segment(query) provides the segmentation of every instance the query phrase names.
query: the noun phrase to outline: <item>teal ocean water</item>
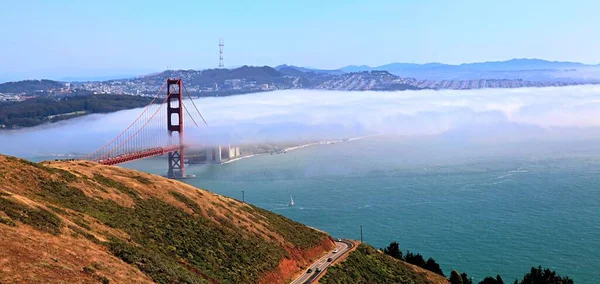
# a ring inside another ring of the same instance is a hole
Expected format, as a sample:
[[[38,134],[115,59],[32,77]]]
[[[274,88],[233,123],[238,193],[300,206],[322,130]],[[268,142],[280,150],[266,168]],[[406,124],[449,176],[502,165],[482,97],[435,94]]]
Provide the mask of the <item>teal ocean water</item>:
[[[240,199],[244,190],[246,202],[271,210],[308,225],[324,230],[337,237],[360,239],[360,225],[364,228],[364,241],[376,247],[382,247],[395,240],[403,248],[437,259],[448,276],[452,268],[467,273],[478,281],[485,276],[500,274],[508,283],[521,276],[532,266],[542,265],[574,278],[577,283],[596,283],[600,277],[600,149],[596,143],[548,143],[544,144],[472,145],[373,137],[349,142],[303,148],[283,154],[258,156],[222,165],[188,166],[188,173],[197,176],[184,182],[224,195]],[[164,175],[166,162],[162,158],[134,162],[124,166]],[[288,207],[291,195],[297,205]]]

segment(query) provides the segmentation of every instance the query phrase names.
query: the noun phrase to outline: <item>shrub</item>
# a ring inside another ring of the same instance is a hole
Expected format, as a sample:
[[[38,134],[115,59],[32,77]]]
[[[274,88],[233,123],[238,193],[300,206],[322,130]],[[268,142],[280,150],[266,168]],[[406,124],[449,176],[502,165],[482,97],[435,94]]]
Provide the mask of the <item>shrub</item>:
[[[206,280],[200,279],[195,275],[178,265],[177,262],[166,256],[158,254],[149,250],[134,246],[114,238],[109,242],[108,246],[111,252],[116,256],[120,258],[127,263],[134,264],[142,271],[151,277],[155,281],[159,283],[208,283]]]
[[[10,219],[9,218],[5,218],[0,216],[0,224],[4,224],[12,227],[16,227],[16,223]]]
[[[202,214],[202,211],[196,202],[195,202],[184,195],[178,192],[174,191],[170,191],[170,194],[177,200],[183,203],[194,212],[198,214]]]
[[[379,253],[369,246],[361,243],[348,257],[343,263],[332,266],[318,283],[429,283],[425,276],[417,273],[401,262],[387,255]]]
[[[99,200],[86,196],[81,190],[59,182],[46,182],[43,187],[43,191],[39,193],[40,198],[69,209],[90,215],[108,226],[125,231],[140,248],[114,239],[108,245],[113,253],[127,262],[135,264],[155,281],[160,283],[183,282],[202,282],[200,278],[218,279],[225,282],[244,283],[254,283],[263,275],[277,267],[285,252],[281,247],[274,243],[261,238],[244,234],[231,224],[221,226],[200,215],[194,216],[177,207],[158,199],[136,199],[136,205],[131,208],[121,206],[110,200]],[[305,226],[301,232],[310,231]],[[195,204],[187,198],[186,203]],[[194,273],[189,271],[198,271],[202,275]]]
[[[92,275],[96,272],[95,271],[94,269],[87,266],[84,266],[82,270],[84,273]]]
[[[85,229],[90,230],[92,229],[89,223],[81,217],[77,217],[72,220],[72,221],[79,226]]]
[[[73,226],[69,226],[70,229],[74,231],[74,235],[75,237],[79,235],[80,235],[93,242],[97,244],[101,244],[101,241],[97,239],[94,235],[87,232],[77,227]]]
[[[252,214],[258,213],[266,218],[267,226],[270,230],[279,233],[281,236],[294,245],[302,249],[307,249],[315,246],[321,243],[328,236],[325,234],[315,230],[307,230],[305,225],[294,221],[282,216],[261,208],[250,205],[253,210]],[[240,205],[243,209],[246,206]]]
[[[5,198],[0,197],[0,210],[3,211],[12,219],[28,225],[38,230],[55,235],[60,234],[60,229],[62,225],[62,221],[54,214],[42,208],[32,208],[19,202],[15,202]]]
[[[122,192],[126,194],[135,199],[139,197],[138,193],[134,190],[130,188],[119,182],[99,174],[94,174],[94,175],[93,179],[97,182],[104,185],[112,188]]]
[[[138,181],[143,184],[148,185],[152,184],[152,182],[148,179],[144,177],[140,176],[134,176],[133,178],[137,180]]]

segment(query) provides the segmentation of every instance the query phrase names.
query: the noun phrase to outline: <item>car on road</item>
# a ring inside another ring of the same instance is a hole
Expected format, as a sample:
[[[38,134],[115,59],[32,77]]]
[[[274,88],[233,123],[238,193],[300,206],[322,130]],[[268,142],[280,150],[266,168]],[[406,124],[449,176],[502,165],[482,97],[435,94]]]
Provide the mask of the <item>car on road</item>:
[[[338,251],[337,247],[333,252],[333,253],[337,253]]]
[[[343,241],[339,238],[337,238],[337,241],[339,242]]]
[[[332,262],[333,260],[331,257],[327,259],[327,262]]]
[[[315,270],[315,272],[321,272],[321,268],[317,267]]]
[[[312,273],[312,268],[309,268],[307,271],[307,273]]]

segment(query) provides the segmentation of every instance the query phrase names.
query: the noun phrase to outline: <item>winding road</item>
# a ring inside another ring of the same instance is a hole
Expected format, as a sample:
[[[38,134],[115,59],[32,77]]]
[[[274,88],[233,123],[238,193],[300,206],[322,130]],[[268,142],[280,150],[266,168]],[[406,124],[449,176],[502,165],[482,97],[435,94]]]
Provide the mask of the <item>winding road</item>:
[[[336,248],[325,255],[311,264],[308,268],[306,268],[305,272],[293,281],[290,283],[295,284],[300,284],[311,283],[320,275],[325,272],[328,267],[340,257],[348,252],[354,245],[351,241],[339,240],[335,242]],[[332,258],[331,262],[326,261],[330,258]],[[307,272],[310,268],[312,272]],[[317,272],[317,268],[321,269]]]

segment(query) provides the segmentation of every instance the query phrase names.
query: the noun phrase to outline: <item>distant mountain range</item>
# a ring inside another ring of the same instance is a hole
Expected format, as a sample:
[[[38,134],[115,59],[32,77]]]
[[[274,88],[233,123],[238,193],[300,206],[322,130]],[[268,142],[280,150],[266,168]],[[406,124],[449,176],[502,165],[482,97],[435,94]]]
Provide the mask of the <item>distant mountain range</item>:
[[[378,66],[356,65],[350,65],[336,69],[323,69],[282,64],[272,68],[288,75],[305,76],[311,73],[318,74],[339,75],[347,73],[369,71],[387,71],[392,74],[404,77],[412,77],[418,79],[441,80],[468,80],[491,79],[519,79],[535,81],[562,81],[574,79],[600,80],[600,64],[596,65],[565,61],[551,61],[540,59],[531,59],[524,58],[502,61],[494,61],[458,64],[457,65],[440,63],[404,63],[396,62]],[[102,76],[85,77],[81,76],[65,76],[54,80],[62,82],[85,82],[114,80],[149,76],[163,72],[147,72],[138,76],[128,75],[119,76],[109,74]],[[236,70],[245,66],[229,69]],[[0,75],[0,83],[4,81]]]
[[[387,71],[395,75],[406,77],[413,77],[417,79],[442,80],[467,80],[490,79],[520,79],[536,81],[548,81],[565,80],[585,78],[588,79],[600,79],[600,65],[590,65],[577,62],[551,61],[539,59],[512,59],[505,61],[496,61],[472,63],[467,63],[456,65],[437,63],[427,63],[423,64],[411,63],[392,63],[373,67],[365,65],[350,65],[334,70],[325,70],[285,65],[281,65],[275,68],[288,69],[292,68],[304,72],[314,72],[319,73],[336,74],[369,71]]]
[[[429,69],[462,70],[495,71],[505,71],[509,70],[518,71],[544,70],[555,69],[575,68],[590,67],[598,67],[599,65],[588,65],[577,62],[550,61],[539,59],[527,59],[513,59],[505,61],[495,61],[472,63],[465,63],[457,65],[438,63],[428,63],[424,64],[408,63],[394,63],[373,67],[362,65],[358,66],[354,65],[350,65],[339,69],[345,72],[355,72],[375,70],[384,70],[393,73],[394,71],[411,70],[417,69],[420,70]]]
[[[288,70],[294,69],[304,73],[314,72],[317,73],[336,75],[342,74],[348,72],[340,69],[330,70],[319,69],[304,67],[300,67],[291,65],[287,65],[283,64],[285,65],[280,65],[275,67],[275,69],[279,71],[283,70],[289,72],[291,72]]]
[[[166,78],[181,77],[186,83],[187,90],[198,95],[207,96],[217,96],[282,89],[366,90],[450,89],[505,88],[556,86],[579,84],[600,84],[600,65],[591,65],[575,62],[563,62],[534,59],[513,59],[506,61],[471,63],[453,65],[438,63],[417,64],[413,63],[392,63],[375,67],[353,65],[334,70],[329,70],[287,65],[280,65],[275,67],[263,66],[244,66],[232,69],[180,70],[168,70],[138,77],[88,82],[71,82],[71,89],[97,93],[128,94],[153,94]],[[51,94],[64,92],[64,83],[45,80],[29,80],[15,83],[0,84],[0,94],[27,94],[38,93]]]

